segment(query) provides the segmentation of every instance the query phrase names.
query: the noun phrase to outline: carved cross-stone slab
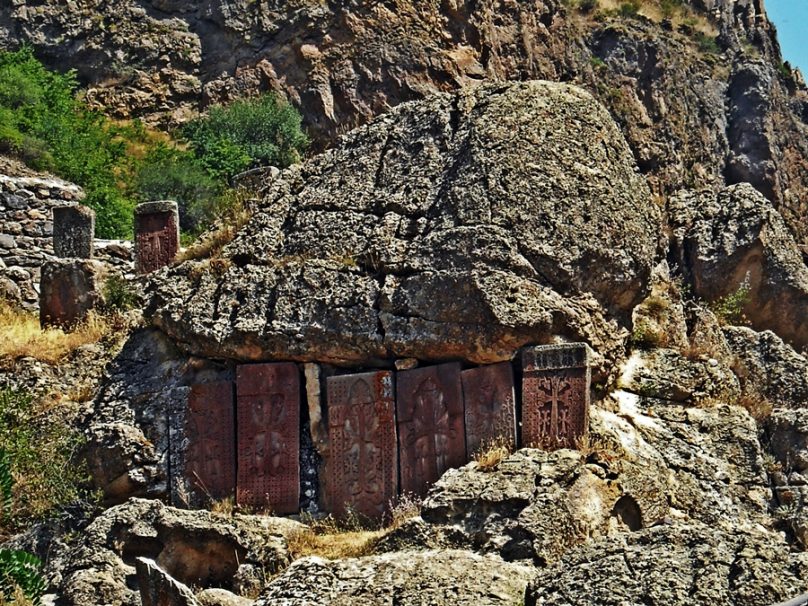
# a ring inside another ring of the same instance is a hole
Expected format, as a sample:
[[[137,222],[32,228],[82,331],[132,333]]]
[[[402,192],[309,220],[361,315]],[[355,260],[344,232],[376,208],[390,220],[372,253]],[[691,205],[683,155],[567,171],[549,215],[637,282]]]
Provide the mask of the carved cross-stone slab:
[[[170,264],[174,259],[179,249],[179,221],[177,203],[170,201],[146,202],[138,205],[135,210],[135,269],[140,274],[150,273]]]
[[[327,383],[330,455],[327,472],[331,506],[335,515],[341,517],[352,511],[361,517],[380,522],[388,510],[390,502],[397,495],[398,477],[393,373],[388,371],[329,377]]]
[[[237,421],[238,427],[237,446],[238,452],[237,503],[270,508],[273,513],[289,514],[298,512],[300,488],[299,453],[300,445],[300,382],[297,365],[290,363],[270,363],[264,364],[239,365],[237,369]]]
[[[57,207],[53,209],[53,241],[54,253],[57,257],[66,258],[91,258],[93,254],[94,231],[95,221],[95,212],[88,207],[80,205]]]
[[[399,372],[397,376],[397,415],[401,477],[401,491],[419,496],[425,496],[429,488],[447,469],[463,465],[466,461],[463,402],[460,375],[460,363],[451,363]]]
[[[550,450],[560,448],[577,448],[581,439],[588,431],[589,394],[591,377],[589,350],[585,343],[539,346],[524,349],[522,353],[523,378],[522,383],[522,446],[538,447]]]
[[[465,407],[465,426],[467,451],[471,457],[483,447],[502,442],[513,448],[516,444],[516,425],[515,402],[513,370],[510,363],[506,362],[463,371],[461,374]]]
[[[172,433],[172,484],[172,497],[178,505],[207,505],[212,500],[220,500],[234,495],[236,486],[236,475],[234,386],[231,380],[194,385],[190,388],[183,426],[180,431]]]

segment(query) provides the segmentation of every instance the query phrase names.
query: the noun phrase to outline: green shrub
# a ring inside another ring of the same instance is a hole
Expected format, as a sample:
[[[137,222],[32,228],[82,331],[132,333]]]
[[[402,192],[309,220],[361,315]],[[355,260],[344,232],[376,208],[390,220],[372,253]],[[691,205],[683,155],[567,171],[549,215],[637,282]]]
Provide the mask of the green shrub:
[[[41,402],[37,402],[27,391],[5,388],[0,391],[0,442],[3,446],[13,479],[10,513],[0,521],[0,531],[13,531],[35,521],[49,517],[67,505],[76,502],[88,496],[83,488],[87,479],[86,466],[77,462],[76,454],[82,442],[81,434],[70,427],[65,419],[59,418],[58,408],[48,408]]]
[[[636,16],[640,8],[640,4],[639,0],[626,0],[620,4],[619,9],[619,14],[624,17],[631,17]]]
[[[106,280],[103,287],[103,295],[105,303],[105,308],[109,311],[128,311],[135,308],[139,302],[138,294],[131,284],[123,277],[117,274],[112,274]]]
[[[308,142],[306,135],[301,131],[301,115],[290,105],[280,100],[273,94],[266,94],[257,98],[237,101],[228,106],[213,106],[207,114],[187,124],[181,129],[182,136],[186,139],[200,161],[213,178],[227,181],[237,174],[254,167],[272,165],[284,168],[297,161]]]
[[[41,574],[41,561],[33,555],[22,551],[0,548],[0,598],[11,601],[14,597],[18,587],[24,596],[35,605],[40,604],[40,599],[46,588],[45,582]]]
[[[735,291],[710,303],[709,307],[722,325],[736,325],[745,323],[746,319],[743,313],[744,307],[749,303],[751,290],[747,277],[739,286]]]
[[[7,452],[4,448],[0,448],[0,521],[4,520],[11,515],[13,504],[13,495],[12,491],[13,483],[13,479],[11,471],[11,462]]]
[[[721,50],[716,37],[707,35],[701,32],[696,32],[696,40],[700,50],[705,53],[712,54],[720,54]]]

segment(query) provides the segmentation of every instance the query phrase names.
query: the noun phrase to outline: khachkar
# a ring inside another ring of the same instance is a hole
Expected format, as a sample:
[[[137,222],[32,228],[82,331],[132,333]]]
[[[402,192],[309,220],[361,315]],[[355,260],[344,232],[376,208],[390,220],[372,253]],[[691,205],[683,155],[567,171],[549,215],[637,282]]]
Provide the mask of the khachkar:
[[[233,384],[230,380],[193,385],[188,391],[187,407],[184,400],[169,408],[171,487],[172,501],[179,506],[207,506],[212,501],[225,499],[234,495],[236,486],[236,470],[234,402]]]
[[[54,254],[61,258],[81,258],[85,259],[92,258],[95,221],[95,212],[86,206],[78,205],[58,207],[53,209],[53,240]]]
[[[515,402],[513,370],[509,362],[502,363],[465,370],[461,374],[465,406],[465,425],[467,453],[472,456],[489,445],[500,444],[513,448],[516,444],[516,425]]]
[[[447,469],[461,466],[466,463],[463,401],[460,378],[460,366],[457,362],[400,372],[397,377],[397,419],[402,493],[411,493],[417,496],[425,496],[428,489]]]
[[[578,447],[581,439],[588,431],[589,390],[591,377],[589,347],[581,342],[571,344],[538,346],[525,349],[522,353],[523,378],[522,383],[522,446],[549,449]]]
[[[299,454],[300,444],[300,385],[297,365],[293,363],[269,363],[263,364],[240,365],[237,369],[237,449],[237,503],[267,508],[278,514],[289,514],[298,512],[300,489]]]
[[[172,263],[176,256],[179,249],[179,220],[177,203],[172,201],[156,201],[139,204],[135,210],[135,270],[141,274],[150,273]]]
[[[390,504],[397,494],[397,452],[393,382],[393,373],[388,371],[331,377],[327,378],[328,418],[330,453],[327,484],[333,513],[340,518],[351,512],[373,521],[381,521],[387,512]]]

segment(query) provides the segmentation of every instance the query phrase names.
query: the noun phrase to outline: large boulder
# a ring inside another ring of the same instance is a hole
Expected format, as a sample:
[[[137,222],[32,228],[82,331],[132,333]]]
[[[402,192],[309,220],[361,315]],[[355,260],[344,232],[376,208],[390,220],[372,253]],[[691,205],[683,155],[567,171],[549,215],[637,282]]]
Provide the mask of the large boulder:
[[[266,576],[283,570],[290,562],[285,537],[290,533],[299,531],[300,525],[290,520],[246,515],[229,516],[201,511],[188,511],[168,507],[158,501],[132,499],[126,503],[109,509],[88,526],[64,562],[58,594],[60,606],[75,606],[89,604],[114,604],[124,606],[140,606],[136,570],[137,558],[148,558],[179,583],[199,588],[218,587],[240,592],[255,592],[263,586]]]
[[[761,529],[725,532],[700,523],[684,524],[676,523],[610,538],[576,548],[555,565],[540,572],[527,590],[525,606],[575,606],[581,604],[596,604],[600,606],[622,606],[638,604],[664,604],[668,606],[758,606],[774,604],[796,596],[805,590],[805,576],[808,571],[808,558],[805,553],[792,554],[787,544],[776,534]]]
[[[434,551],[392,553],[368,557],[329,561],[316,557],[307,557],[296,562],[281,576],[271,582],[256,602],[254,606],[347,606],[355,604],[366,606],[386,606],[392,604],[403,606],[418,606],[426,604],[437,606],[510,606],[521,602],[528,582],[535,572],[531,567],[506,562],[494,556],[484,556],[461,550],[438,550]]]
[[[531,82],[483,86],[404,105],[345,137],[336,148],[282,174],[270,186],[257,212],[224,251],[224,259],[185,262],[154,277],[147,313],[155,323],[191,354],[252,360],[277,358],[361,365],[402,356],[432,361],[456,357],[480,364],[509,359],[520,345],[559,337],[588,341],[603,360],[620,355],[631,310],[643,297],[658,253],[661,217],[623,139],[607,111],[583,90],[566,84]]]
[[[716,194],[712,192],[684,192],[671,198],[668,211],[673,226],[675,255],[691,281],[694,294],[709,301],[715,301],[737,293],[737,304],[756,330],[771,330],[800,349],[808,345],[808,270],[797,244],[780,215],[765,197],[748,184],[739,184],[727,188]]]

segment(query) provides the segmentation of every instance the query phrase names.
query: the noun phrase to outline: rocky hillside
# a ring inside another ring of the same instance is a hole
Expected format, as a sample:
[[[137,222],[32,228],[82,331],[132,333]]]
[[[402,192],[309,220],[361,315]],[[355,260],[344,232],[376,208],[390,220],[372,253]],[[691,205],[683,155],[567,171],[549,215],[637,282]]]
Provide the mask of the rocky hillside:
[[[0,45],[32,44],[40,56],[59,69],[75,68],[89,88],[88,97],[98,106],[120,117],[137,116],[168,124],[184,120],[202,106],[260,90],[274,90],[294,101],[321,147],[341,133],[401,103],[484,80],[543,79],[579,83],[600,99],[614,115],[655,195],[666,196],[683,187],[713,187],[747,181],[774,203],[801,245],[808,244],[805,218],[808,181],[806,123],[808,99],[801,77],[783,66],[773,27],[767,19],[762,0],[691,0],[671,4],[670,19],[654,0],[639,1],[640,14],[617,10],[621,3],[605,0],[590,4],[566,0],[388,2],[384,3],[210,1],[126,0],[112,4],[95,0],[78,0],[68,3],[50,1],[12,2],[0,7]]]

